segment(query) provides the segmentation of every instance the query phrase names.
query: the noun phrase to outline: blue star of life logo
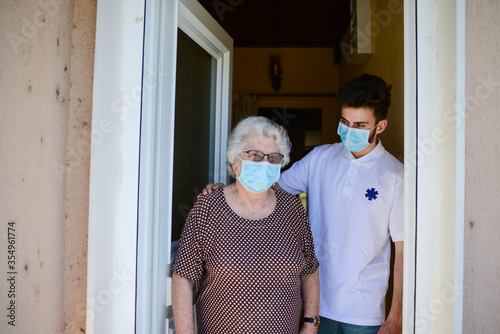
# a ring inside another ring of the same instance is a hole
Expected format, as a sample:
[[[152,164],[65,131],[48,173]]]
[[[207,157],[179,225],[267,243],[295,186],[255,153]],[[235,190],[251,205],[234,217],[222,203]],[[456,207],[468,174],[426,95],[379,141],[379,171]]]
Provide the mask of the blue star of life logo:
[[[375,188],[370,188],[372,189],[367,189],[366,192],[365,197],[367,197],[367,199],[371,201],[377,199],[378,191],[375,190]]]

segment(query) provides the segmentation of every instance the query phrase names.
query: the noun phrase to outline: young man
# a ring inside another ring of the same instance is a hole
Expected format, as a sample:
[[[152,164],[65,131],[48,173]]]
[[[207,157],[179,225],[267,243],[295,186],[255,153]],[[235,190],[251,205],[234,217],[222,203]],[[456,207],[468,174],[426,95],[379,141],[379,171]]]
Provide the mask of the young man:
[[[384,149],[378,137],[387,127],[387,112],[390,104],[391,88],[380,77],[364,74],[345,85],[339,92],[339,100],[342,110],[338,131],[343,143],[323,145],[318,147],[282,174],[278,183],[285,190],[293,194],[307,192],[310,224],[312,228],[317,257],[320,263],[319,271],[320,281],[320,312],[321,320],[318,333],[401,333],[403,253],[403,165]],[[391,251],[390,238],[395,242],[394,294],[390,314],[385,322],[385,297],[389,280]]]
[[[308,193],[309,216],[317,257],[320,263],[319,271],[320,283],[320,323],[318,333],[401,333],[402,323],[403,231],[403,176],[403,165],[384,149],[378,137],[387,127],[386,115],[390,104],[391,88],[380,77],[364,74],[342,87],[338,97],[342,110],[338,130],[342,143],[322,145],[316,148],[282,174],[278,182],[280,187],[292,194]],[[385,301],[390,271],[391,237],[395,244],[394,291],[390,313],[385,321]],[[212,192],[209,184],[204,192]]]

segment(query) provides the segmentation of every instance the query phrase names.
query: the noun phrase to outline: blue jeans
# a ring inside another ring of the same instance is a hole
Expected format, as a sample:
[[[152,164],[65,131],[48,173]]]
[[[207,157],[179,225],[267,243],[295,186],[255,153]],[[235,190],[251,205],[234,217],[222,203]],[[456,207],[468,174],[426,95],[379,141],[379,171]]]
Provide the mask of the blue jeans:
[[[328,318],[320,317],[320,325],[317,334],[377,334],[381,326],[365,326],[355,325],[339,322]]]

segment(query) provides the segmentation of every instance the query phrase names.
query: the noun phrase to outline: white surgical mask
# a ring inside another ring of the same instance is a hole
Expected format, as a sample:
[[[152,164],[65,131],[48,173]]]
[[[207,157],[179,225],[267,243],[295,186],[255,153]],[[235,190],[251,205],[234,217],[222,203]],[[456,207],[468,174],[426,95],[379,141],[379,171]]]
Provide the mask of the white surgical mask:
[[[339,126],[337,132],[341,138],[343,144],[346,149],[351,152],[358,152],[363,150],[370,144],[369,137],[370,133],[373,129],[377,127],[380,122],[371,129],[367,129],[351,128],[346,125],[339,122]]]
[[[242,161],[242,166],[240,175],[236,177],[246,189],[253,193],[259,193],[264,191],[270,188],[274,183],[278,181],[280,175],[281,165],[279,164],[272,164],[266,161],[257,162],[246,160],[239,159]]]

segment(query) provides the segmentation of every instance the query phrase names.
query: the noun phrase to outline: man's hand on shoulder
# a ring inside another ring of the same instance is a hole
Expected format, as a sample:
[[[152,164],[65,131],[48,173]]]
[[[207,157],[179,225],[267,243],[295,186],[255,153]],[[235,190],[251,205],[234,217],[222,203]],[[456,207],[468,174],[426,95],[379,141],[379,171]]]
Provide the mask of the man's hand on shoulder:
[[[208,194],[210,194],[215,190],[221,187],[224,187],[224,183],[218,183],[214,184],[209,184],[203,189],[201,194],[196,197],[198,198],[203,195],[204,196]]]

